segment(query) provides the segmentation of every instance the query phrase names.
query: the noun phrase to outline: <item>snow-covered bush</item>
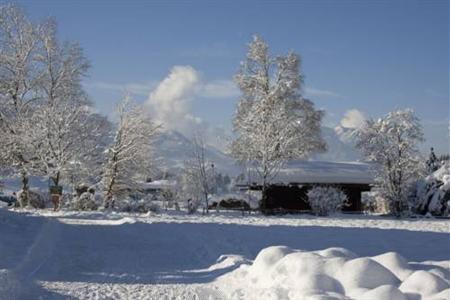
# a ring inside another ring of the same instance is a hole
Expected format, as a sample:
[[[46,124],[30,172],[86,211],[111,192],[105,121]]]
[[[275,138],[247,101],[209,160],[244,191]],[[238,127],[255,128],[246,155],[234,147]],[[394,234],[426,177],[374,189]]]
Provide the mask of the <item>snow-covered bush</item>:
[[[210,200],[212,206],[218,208],[216,209],[223,208],[241,208],[245,207],[247,209],[256,209],[259,207],[259,203],[261,199],[261,191],[256,191],[248,190],[250,191],[242,192],[229,193],[218,195],[213,195]]]
[[[189,214],[193,214],[194,213],[198,210],[201,205],[201,201],[200,200],[192,199],[188,199],[187,204],[187,210]]]
[[[100,205],[96,202],[94,190],[93,189],[89,189],[89,191],[85,192],[83,192],[80,196],[75,198],[73,202],[73,208],[76,210],[80,210],[84,211],[91,210],[97,210],[99,206]]]
[[[328,186],[317,186],[309,190],[307,194],[309,203],[312,211],[316,214],[321,216],[325,216],[329,214],[340,210],[344,206],[348,205],[348,199],[344,192],[336,188]]]
[[[118,207],[120,211],[126,212],[145,213],[150,212],[148,211],[154,212],[158,212],[160,211],[160,207],[150,199],[148,198],[142,198],[138,199],[130,197],[128,197],[119,203]]]
[[[430,213],[434,215],[443,215],[448,213],[448,203],[450,200],[450,162],[446,162],[443,166],[431,174],[424,178],[419,180],[413,188],[412,194],[410,198],[412,207],[414,212],[422,214]]]
[[[168,188],[166,188],[161,191],[161,195],[160,195],[163,202],[163,207],[167,210],[168,208],[172,208],[175,205],[177,196],[176,192]]]
[[[389,205],[388,200],[387,202],[385,198],[383,198],[380,192],[375,190],[376,191],[364,192],[361,195],[361,201],[363,205],[363,209],[365,212],[376,213],[388,213],[389,211]]]
[[[27,206],[32,206],[30,207],[42,209],[46,207],[46,199],[44,195],[37,191],[30,190],[26,192],[23,191],[23,190],[19,190],[21,191],[17,192],[17,197],[19,205],[23,208]],[[27,202],[27,198],[28,200],[30,202]],[[28,195],[25,194],[28,193]]]

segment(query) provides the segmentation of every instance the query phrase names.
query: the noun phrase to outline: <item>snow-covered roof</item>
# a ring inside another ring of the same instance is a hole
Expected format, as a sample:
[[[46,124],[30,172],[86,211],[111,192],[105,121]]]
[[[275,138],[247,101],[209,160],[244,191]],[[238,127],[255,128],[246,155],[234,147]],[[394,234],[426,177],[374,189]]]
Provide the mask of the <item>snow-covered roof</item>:
[[[148,189],[161,189],[173,187],[176,183],[175,181],[167,180],[155,180],[155,181],[143,183],[143,188]]]
[[[338,162],[316,161],[297,161],[293,162],[290,162],[286,167],[282,168],[272,182],[275,183],[282,183],[286,184],[291,183],[318,183],[341,184],[370,184],[374,182],[373,173],[371,169],[372,165],[366,163],[354,162]]]

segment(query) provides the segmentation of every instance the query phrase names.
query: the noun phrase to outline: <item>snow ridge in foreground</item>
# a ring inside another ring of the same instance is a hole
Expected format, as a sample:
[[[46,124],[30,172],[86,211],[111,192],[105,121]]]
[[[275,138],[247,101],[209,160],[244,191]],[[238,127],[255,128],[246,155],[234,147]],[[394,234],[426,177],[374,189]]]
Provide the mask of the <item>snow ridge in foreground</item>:
[[[372,257],[358,257],[350,251],[343,248],[331,248],[319,251],[302,251],[283,246],[273,246],[261,250],[251,265],[244,264],[234,271],[219,278],[216,282],[219,289],[228,293],[227,299],[277,299],[330,300],[350,299],[363,300],[388,299],[393,300],[445,300],[450,299],[450,274],[449,267],[450,261],[441,262],[409,263],[397,253],[391,252]]]

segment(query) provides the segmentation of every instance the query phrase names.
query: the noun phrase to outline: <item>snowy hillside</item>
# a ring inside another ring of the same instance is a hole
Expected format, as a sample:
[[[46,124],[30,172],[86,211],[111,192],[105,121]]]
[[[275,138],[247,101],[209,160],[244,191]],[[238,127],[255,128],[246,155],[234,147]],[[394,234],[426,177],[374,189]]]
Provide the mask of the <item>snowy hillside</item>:
[[[353,137],[354,131],[350,129],[340,128],[334,129],[327,127],[322,127],[322,134],[326,142],[328,147],[327,152],[319,154],[314,155],[313,159],[327,161],[357,161],[361,160],[361,156],[358,152],[353,145]]]
[[[170,170],[177,170],[183,167],[183,163],[191,157],[193,146],[192,141],[178,131],[171,130],[162,132],[155,142],[156,152],[161,156],[160,160],[163,168]],[[215,167],[218,172],[227,173],[231,175],[236,175],[240,172],[240,168],[235,163],[233,159],[219,150],[211,146],[207,145],[206,148],[206,155],[207,159],[214,163]]]
[[[156,139],[155,144],[158,153],[161,157],[160,160],[163,168],[170,170],[176,170],[182,168],[184,162],[190,157],[193,147],[192,142],[188,138],[178,131],[171,130],[165,131]],[[329,150],[325,153],[313,156],[312,159],[326,161],[358,161],[361,157],[353,147],[351,138],[349,137],[350,133],[346,132],[341,135],[337,133],[332,129],[327,127],[323,127],[322,132],[327,143]],[[218,171],[234,175],[240,174],[241,170],[236,164],[234,159],[220,150],[207,144],[206,154],[207,158],[214,163]]]

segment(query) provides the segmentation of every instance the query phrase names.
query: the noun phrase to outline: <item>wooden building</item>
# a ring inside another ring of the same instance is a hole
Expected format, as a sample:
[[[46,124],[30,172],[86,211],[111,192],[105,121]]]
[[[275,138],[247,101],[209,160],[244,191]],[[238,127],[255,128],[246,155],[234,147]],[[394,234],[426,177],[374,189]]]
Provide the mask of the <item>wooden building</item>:
[[[277,211],[294,212],[309,211],[310,207],[307,201],[307,193],[313,186],[331,186],[339,188],[347,195],[350,205],[344,208],[343,211],[350,212],[357,212],[362,211],[361,194],[366,191],[370,191],[374,179],[371,170],[371,165],[364,163],[345,163],[314,161],[291,162],[284,168],[280,170],[267,192],[267,208]],[[253,183],[247,186],[251,190],[261,190],[261,185],[257,182],[249,181]]]

